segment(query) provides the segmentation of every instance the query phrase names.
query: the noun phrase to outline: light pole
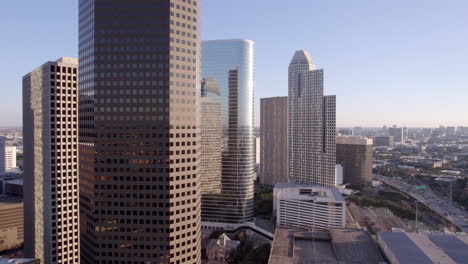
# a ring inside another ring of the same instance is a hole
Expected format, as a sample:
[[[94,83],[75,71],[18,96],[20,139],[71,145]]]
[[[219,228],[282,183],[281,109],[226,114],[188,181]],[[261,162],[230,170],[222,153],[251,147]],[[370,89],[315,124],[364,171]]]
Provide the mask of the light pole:
[[[418,233],[418,203],[420,202],[416,201],[415,200],[416,213],[415,217],[416,227],[416,233]]]

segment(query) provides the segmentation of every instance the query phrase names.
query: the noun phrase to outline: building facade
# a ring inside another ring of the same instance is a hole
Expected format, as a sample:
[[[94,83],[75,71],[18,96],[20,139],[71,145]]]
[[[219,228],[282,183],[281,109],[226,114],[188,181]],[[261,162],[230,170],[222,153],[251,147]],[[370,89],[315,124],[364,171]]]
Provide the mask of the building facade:
[[[202,94],[203,100],[209,100],[219,103],[221,107],[221,126],[217,131],[222,131],[221,158],[221,192],[208,194],[211,191],[203,190],[205,194],[202,198],[202,220],[206,222],[241,223],[253,220],[253,189],[255,177],[254,165],[255,160],[253,126],[254,58],[254,43],[249,40],[215,40],[213,41],[203,41],[202,46]],[[204,159],[204,150],[212,148],[213,146],[202,145],[202,159]],[[211,177],[209,172],[205,172],[201,177]],[[202,115],[202,119],[211,119],[208,115]],[[213,144],[213,142],[204,141],[209,144]],[[210,126],[219,125],[217,123]]]
[[[221,191],[222,153],[223,135],[221,126],[222,122],[221,113],[221,102],[215,102],[210,98],[202,98],[201,101],[201,123],[200,127],[201,129],[200,136],[201,134],[200,164],[201,186],[202,196],[213,194],[219,195]]]
[[[17,247],[19,247],[23,244],[24,240],[24,231],[23,208],[23,203],[21,200],[14,198],[5,198],[0,200],[0,252]]]
[[[79,227],[78,198],[78,92],[78,59],[62,57],[56,61],[46,63],[23,77],[23,101],[24,183],[25,256],[29,258],[38,258],[44,263],[79,263]]]
[[[357,137],[348,137],[342,136],[336,138],[336,162],[343,166],[343,182],[361,186],[369,183],[372,179],[373,146],[372,139]]]
[[[335,228],[344,228],[346,221],[345,215],[346,209],[346,202],[336,188],[317,186],[312,186],[288,183],[286,184],[279,184],[275,185],[273,195],[273,213],[276,217],[278,227],[327,230]]]
[[[374,137],[374,146],[378,147],[379,146],[384,146],[393,147],[394,145],[394,137],[392,136],[378,136]]]
[[[14,146],[7,146],[6,144],[6,140],[4,137],[0,137],[0,173],[8,171],[12,169],[16,168],[16,147]]]
[[[200,0],[148,0],[144,1],[126,0],[79,0],[80,112],[80,170],[81,264],[126,263],[201,263],[200,234],[201,230],[200,199],[200,129],[199,125],[200,97]]]
[[[396,143],[404,143],[406,140],[406,132],[405,134],[406,128],[400,127],[398,127],[394,125],[393,127],[389,127],[388,130],[389,135],[392,136],[393,136],[395,144]]]
[[[275,97],[271,98],[264,98],[260,99],[260,134],[262,143],[261,148],[260,177],[260,184],[273,185],[279,183],[284,183],[288,181],[287,161],[288,162],[287,136],[288,122],[287,124],[288,110],[288,97]]]
[[[335,154],[336,148],[335,144],[336,132],[336,100],[335,96],[323,96],[323,69],[316,69],[315,65],[307,51],[302,50],[296,52],[289,66],[288,120],[288,169],[289,181],[295,183],[319,185],[331,187],[335,185],[335,163],[336,159]]]

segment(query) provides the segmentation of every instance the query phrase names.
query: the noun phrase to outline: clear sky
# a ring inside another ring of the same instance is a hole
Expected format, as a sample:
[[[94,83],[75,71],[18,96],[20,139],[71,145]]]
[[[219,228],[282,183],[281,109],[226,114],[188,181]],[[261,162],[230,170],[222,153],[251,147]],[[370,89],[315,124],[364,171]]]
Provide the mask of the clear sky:
[[[287,67],[295,50],[304,49],[309,50],[317,67],[325,69],[325,94],[337,94],[337,126],[379,126],[396,124],[411,127],[426,127],[442,125],[468,125],[468,1],[464,0],[288,0],[203,0],[202,23],[203,39],[247,38],[256,41],[256,93],[257,125],[258,121],[259,98],[287,95]],[[47,61],[56,59],[61,56],[77,56],[77,0],[16,0],[3,1],[0,16],[1,47],[0,52],[0,126],[21,125],[21,76]]]

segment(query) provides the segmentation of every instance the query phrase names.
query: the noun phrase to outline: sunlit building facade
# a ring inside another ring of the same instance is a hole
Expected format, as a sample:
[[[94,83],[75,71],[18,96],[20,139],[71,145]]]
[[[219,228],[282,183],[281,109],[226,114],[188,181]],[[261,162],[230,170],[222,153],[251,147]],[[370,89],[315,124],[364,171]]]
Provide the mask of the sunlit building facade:
[[[80,107],[80,166],[81,264],[137,263],[149,263],[194,264],[201,262],[201,221],[199,161],[200,137],[199,133],[200,65],[200,0],[79,0]]]
[[[288,120],[288,167],[289,181],[295,183],[333,187],[335,183],[336,147],[336,96],[324,96],[323,69],[317,69],[310,55],[306,50],[296,51],[289,67]]]
[[[209,185],[202,186],[204,194],[202,198],[202,220],[208,222],[235,223],[241,223],[253,220],[253,188],[255,176],[254,167],[255,160],[253,127],[254,73],[254,43],[249,40],[216,40],[212,41],[203,41],[202,46],[202,94],[203,100],[210,100],[220,104],[221,123],[211,124],[210,129],[219,124],[219,130],[222,134],[221,147],[221,172],[220,176],[221,190],[208,190],[213,187]],[[212,149],[214,142],[205,141],[208,145],[201,145],[202,163],[207,150]],[[213,173],[205,172],[202,177],[212,177]],[[202,119],[212,119],[210,115],[202,115]]]

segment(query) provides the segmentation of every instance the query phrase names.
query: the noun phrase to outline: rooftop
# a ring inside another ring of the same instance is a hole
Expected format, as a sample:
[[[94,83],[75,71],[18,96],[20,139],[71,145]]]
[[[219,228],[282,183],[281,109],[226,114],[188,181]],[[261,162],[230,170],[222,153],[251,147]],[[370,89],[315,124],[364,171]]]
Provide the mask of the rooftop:
[[[383,260],[376,246],[366,232],[352,230],[330,230],[330,232],[305,232],[304,230],[296,229],[277,228],[270,255],[269,264],[279,264],[290,263],[294,264],[305,263],[352,264],[350,263],[373,264],[384,261]]]
[[[357,145],[373,145],[373,140],[369,138],[354,136],[338,136],[336,139],[336,144],[340,144]]]
[[[430,234],[395,232],[383,232],[378,235],[379,243],[390,261],[393,255],[394,261],[401,263],[418,263],[422,264],[437,263],[465,263],[468,258],[468,235],[452,235]]]
[[[340,192],[335,188],[321,186],[311,185],[306,185],[291,183],[280,183],[275,185],[275,195],[279,198],[306,200],[318,200],[334,202],[345,202]]]

